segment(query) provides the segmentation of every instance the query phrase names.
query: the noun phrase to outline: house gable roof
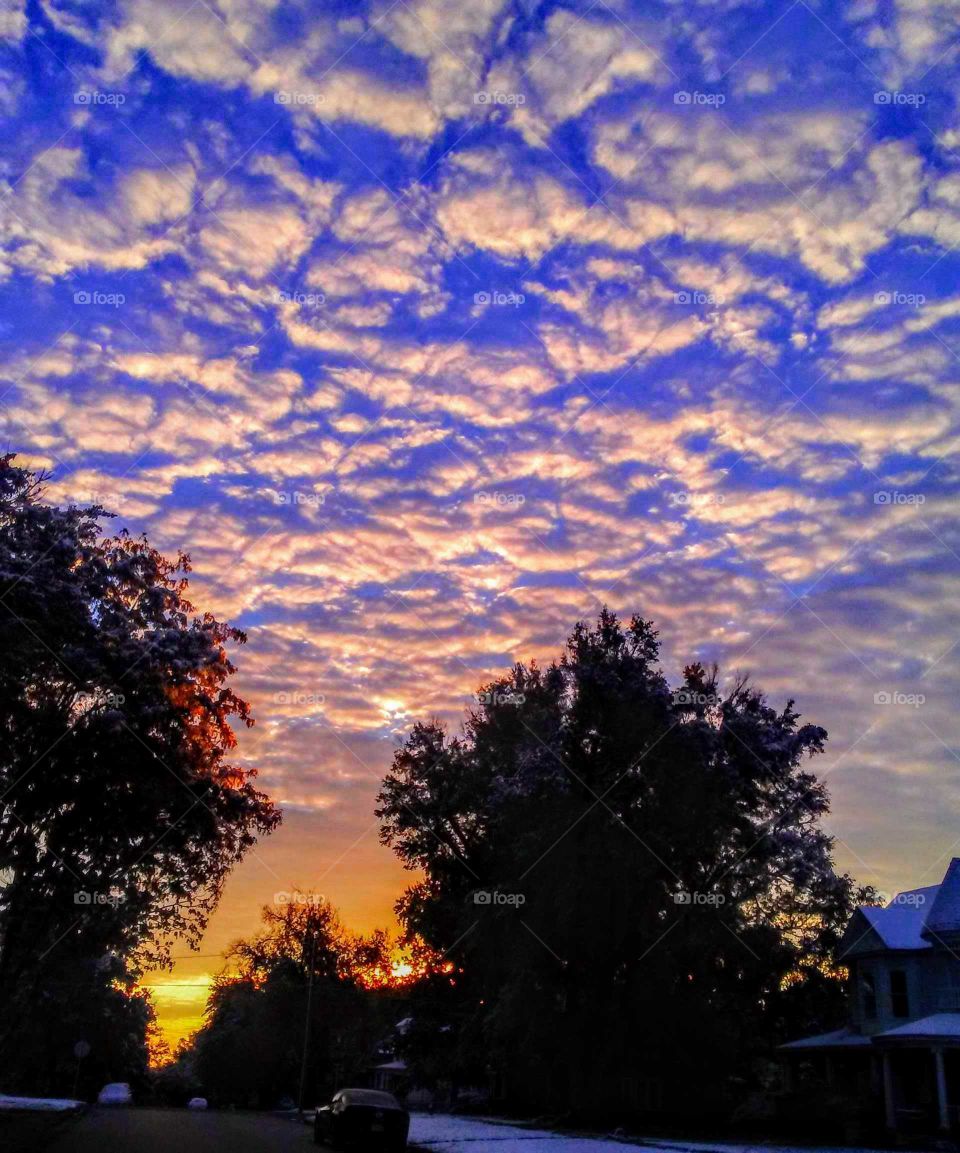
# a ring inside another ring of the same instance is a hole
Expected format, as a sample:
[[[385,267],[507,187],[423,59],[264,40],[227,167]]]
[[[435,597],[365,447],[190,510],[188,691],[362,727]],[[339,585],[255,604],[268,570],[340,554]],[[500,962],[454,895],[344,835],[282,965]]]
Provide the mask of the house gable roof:
[[[941,883],[926,917],[922,933],[926,939],[934,941],[938,940],[953,941],[960,933],[960,858],[953,858]]]
[[[898,893],[886,906],[859,906],[845,932],[841,952],[845,956],[863,955],[884,950],[925,950],[940,942],[952,944],[960,940],[960,858],[953,858],[940,885],[926,886]]]

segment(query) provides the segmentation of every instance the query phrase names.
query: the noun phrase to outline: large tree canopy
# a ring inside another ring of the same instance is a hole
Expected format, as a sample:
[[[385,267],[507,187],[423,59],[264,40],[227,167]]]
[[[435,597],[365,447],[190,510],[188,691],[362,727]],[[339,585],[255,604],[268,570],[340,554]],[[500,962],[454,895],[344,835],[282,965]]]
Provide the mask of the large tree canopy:
[[[162,962],[173,936],[196,941],[219,897],[226,874],[261,834],[274,829],[281,815],[253,783],[254,773],[229,761],[235,742],[231,720],[252,724],[246,703],[227,686],[233,669],[226,646],[245,637],[208,614],[198,615],[187,598],[187,557],[168,561],[142,539],[100,535],[101,508],[59,508],[43,502],[41,481],[6,457],[0,461],[0,865],[0,1041],[15,1032],[15,1003],[27,1012],[39,988],[56,988],[59,968],[75,971],[78,959],[115,956]]]
[[[419,1009],[419,1025],[431,1048],[443,1037],[449,1069],[474,1080],[498,1072],[508,1096],[540,1105],[581,1109],[654,1106],[698,1084],[697,1104],[706,1107],[722,1098],[722,1077],[746,1070],[751,1059],[774,1039],[797,983],[820,986],[852,906],[867,895],[833,868],[831,839],[819,824],[829,805],[825,788],[804,764],[824,748],[825,730],[800,721],[791,701],[778,711],[741,678],[721,693],[719,674],[692,663],[673,690],[658,667],[659,643],[651,623],[636,616],[627,627],[605,610],[595,627],[576,626],[561,660],[545,669],[518,664],[510,675],[483,687],[461,733],[451,738],[438,722],[418,724],[396,756],[379,798],[383,841],[424,878],[409,889],[397,907],[407,929],[450,958],[453,970],[430,983]]]

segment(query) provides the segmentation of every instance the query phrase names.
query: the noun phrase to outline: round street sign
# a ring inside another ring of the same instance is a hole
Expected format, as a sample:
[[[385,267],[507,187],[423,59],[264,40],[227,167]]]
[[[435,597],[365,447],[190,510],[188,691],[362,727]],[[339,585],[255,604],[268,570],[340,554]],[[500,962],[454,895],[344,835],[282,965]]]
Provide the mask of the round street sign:
[[[90,1044],[86,1040],[81,1040],[76,1043],[73,1049],[74,1055],[79,1061],[85,1058],[89,1055],[91,1048]]]

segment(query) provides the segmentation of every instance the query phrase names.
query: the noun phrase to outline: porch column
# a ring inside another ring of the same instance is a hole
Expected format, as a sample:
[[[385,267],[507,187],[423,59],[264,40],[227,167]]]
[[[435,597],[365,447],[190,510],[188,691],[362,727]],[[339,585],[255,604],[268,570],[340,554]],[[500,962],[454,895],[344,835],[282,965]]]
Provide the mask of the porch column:
[[[886,1128],[896,1130],[896,1108],[894,1080],[891,1061],[891,1053],[886,1049],[882,1053],[882,1064]]]
[[[942,1047],[938,1047],[933,1050],[935,1060],[939,1122],[940,1131],[949,1132],[950,1126],[949,1107],[945,1066],[944,1051]]]

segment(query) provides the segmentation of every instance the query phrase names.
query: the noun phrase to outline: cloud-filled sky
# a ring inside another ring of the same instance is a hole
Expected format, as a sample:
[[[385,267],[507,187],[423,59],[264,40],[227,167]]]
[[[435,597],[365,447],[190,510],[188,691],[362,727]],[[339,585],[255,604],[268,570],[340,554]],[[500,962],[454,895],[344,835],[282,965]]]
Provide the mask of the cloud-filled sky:
[[[658,621],[671,675],[694,658],[748,671],[779,703],[788,695],[832,736],[818,767],[831,783],[839,864],[884,890],[936,881],[958,843],[959,536],[956,519],[960,288],[960,129],[957,0],[634,2],[630,0],[389,0],[347,3],[298,0],[5,0],[0,7],[0,98],[6,141],[0,173],[0,428],[4,448],[49,471],[54,499],[103,502],[164,551],[192,554],[194,600],[248,631],[236,681],[259,717],[241,750],[288,813],[285,825],[236,872],[200,957],[174,971],[185,987],[160,997],[172,1033],[190,1017],[227,941],[255,925],[257,906],[295,884],[327,894],[359,930],[387,923],[405,876],[376,838],[373,799],[396,742],[415,717],[437,714],[455,724],[479,681],[519,659],[551,657],[575,622],[605,604]]]

